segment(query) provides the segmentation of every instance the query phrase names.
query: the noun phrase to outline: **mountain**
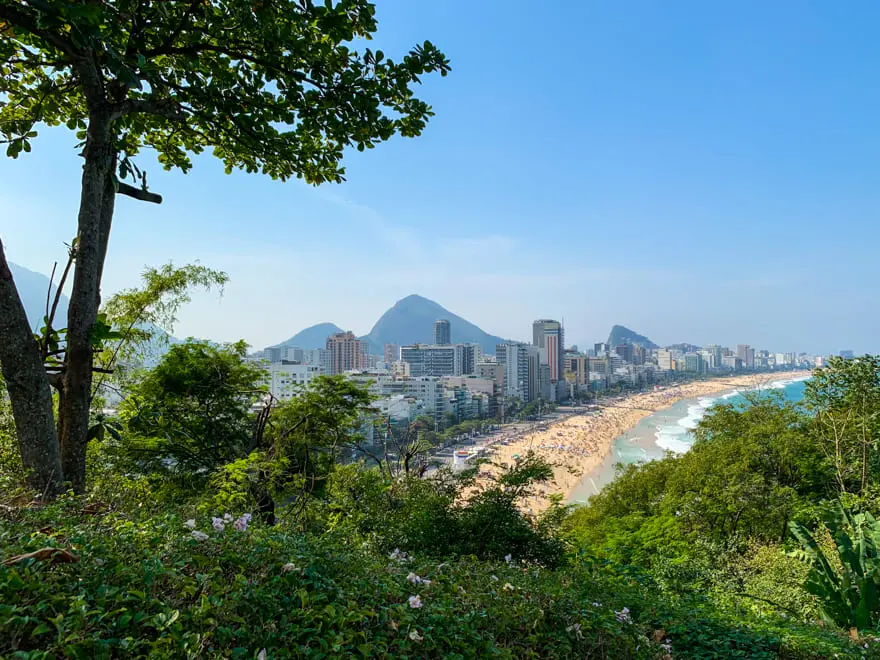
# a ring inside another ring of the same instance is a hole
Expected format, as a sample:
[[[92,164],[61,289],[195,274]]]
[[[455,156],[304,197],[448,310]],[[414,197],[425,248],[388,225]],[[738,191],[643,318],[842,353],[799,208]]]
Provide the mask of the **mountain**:
[[[626,343],[633,344],[638,344],[650,349],[656,349],[660,347],[655,344],[648,338],[620,325],[614,325],[609,335],[607,344],[611,347]]]
[[[29,321],[33,329],[37,329],[43,325],[43,320],[46,314],[46,299],[50,284],[49,280],[45,275],[32,271],[9,261],[9,266]],[[60,297],[55,319],[66,321],[69,300],[65,294]],[[53,301],[57,288],[53,284],[51,291],[51,296]]]
[[[370,333],[364,337],[370,344],[370,353],[382,355],[384,344],[410,345],[416,343],[433,343],[433,324],[436,319],[447,319],[450,323],[452,343],[472,343],[479,344],[485,352],[494,354],[496,344],[505,342],[501,337],[490,335],[475,325],[454,314],[435,302],[418,295],[411,295],[401,300],[383,314],[373,327]]]
[[[335,333],[343,332],[343,330],[333,323],[319,323],[303,330],[283,342],[278,346],[295,346],[304,349],[309,349],[326,348],[326,338]]]

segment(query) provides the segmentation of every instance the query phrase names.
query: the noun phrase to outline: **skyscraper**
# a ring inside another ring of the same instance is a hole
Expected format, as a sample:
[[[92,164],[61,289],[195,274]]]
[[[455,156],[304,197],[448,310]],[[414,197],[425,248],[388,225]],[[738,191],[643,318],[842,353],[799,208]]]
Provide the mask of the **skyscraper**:
[[[539,348],[525,343],[510,342],[496,345],[496,360],[503,372],[503,396],[519,398],[525,403],[534,400],[539,395]]]
[[[353,370],[366,369],[366,343],[357,339],[353,333],[349,332],[336,333],[327,338],[326,346],[330,354],[330,374],[338,374]]]
[[[451,326],[449,321],[445,319],[439,319],[434,321],[434,345],[449,345],[451,342]]]
[[[564,378],[564,328],[560,322],[547,319],[540,319],[533,322],[533,344],[539,348],[546,350],[546,362],[550,367],[550,379],[553,384]]]

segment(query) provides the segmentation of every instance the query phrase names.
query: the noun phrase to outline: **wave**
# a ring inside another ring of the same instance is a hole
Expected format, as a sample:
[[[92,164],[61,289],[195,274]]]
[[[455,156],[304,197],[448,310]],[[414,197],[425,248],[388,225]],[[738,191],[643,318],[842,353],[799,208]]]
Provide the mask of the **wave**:
[[[695,440],[691,432],[705,415],[708,410],[721,401],[727,401],[743,394],[744,390],[736,389],[716,397],[705,397],[698,399],[696,404],[692,404],[687,407],[687,414],[673,423],[658,426],[655,432],[655,444],[665,451],[671,451],[675,453],[684,453],[692,447]],[[754,388],[758,390],[772,390],[783,389],[793,384],[807,380],[811,377],[807,375],[780,379]]]

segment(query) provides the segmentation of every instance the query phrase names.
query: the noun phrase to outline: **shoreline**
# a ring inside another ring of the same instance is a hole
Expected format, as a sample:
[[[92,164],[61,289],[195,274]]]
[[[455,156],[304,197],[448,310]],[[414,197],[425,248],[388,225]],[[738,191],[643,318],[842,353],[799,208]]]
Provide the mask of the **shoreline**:
[[[488,450],[492,462],[498,464],[511,464],[517,456],[532,450],[552,464],[554,475],[551,481],[538,489],[538,494],[525,504],[525,511],[535,514],[548,508],[551,494],[562,494],[565,502],[569,501],[584,479],[600,469],[611,451],[615,439],[634,428],[644,418],[670,407],[683,400],[744,388],[755,389],[777,381],[808,378],[811,371],[796,371],[755,374],[713,379],[669,386],[661,390],[632,394],[605,400],[598,411],[564,413],[561,420],[549,420],[538,429],[515,438],[506,444],[494,443]],[[488,479],[497,469],[485,464],[481,469],[480,480]]]

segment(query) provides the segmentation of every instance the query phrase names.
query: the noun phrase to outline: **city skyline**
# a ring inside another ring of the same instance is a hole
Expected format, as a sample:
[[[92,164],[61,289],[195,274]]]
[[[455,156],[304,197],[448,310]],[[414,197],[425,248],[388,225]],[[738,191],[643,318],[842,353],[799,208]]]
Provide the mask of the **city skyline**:
[[[360,334],[396,299],[415,292],[441,302],[491,333],[527,340],[523,325],[551,311],[565,319],[571,343],[593,344],[615,322],[646,332],[657,341],[781,346],[792,342],[808,352],[880,352],[880,308],[875,287],[880,267],[872,252],[880,237],[877,151],[878,47],[871,28],[880,11],[876,3],[750,3],[724,6],[686,1],[668,7],[641,0],[627,5],[566,3],[551,28],[535,30],[533,3],[512,2],[502,17],[495,6],[454,1],[434,4],[379,1],[377,46],[395,54],[428,37],[450,56],[453,73],[418,90],[437,113],[418,140],[394,140],[364,154],[346,154],[347,183],[316,188],[236,172],[228,177],[209,155],[197,156],[191,173],[165,172],[147,152],[137,158],[153,189],[165,197],[161,207],[120,198],[103,285],[106,294],[137,285],[143,266],[199,261],[231,275],[223,297],[200,294],[181,312],[176,334],[265,346],[324,319]],[[65,128],[41,129],[32,153],[0,161],[0,231],[10,260],[47,275],[74,233],[81,169],[74,135]],[[51,196],[32,183],[52,180]]]

